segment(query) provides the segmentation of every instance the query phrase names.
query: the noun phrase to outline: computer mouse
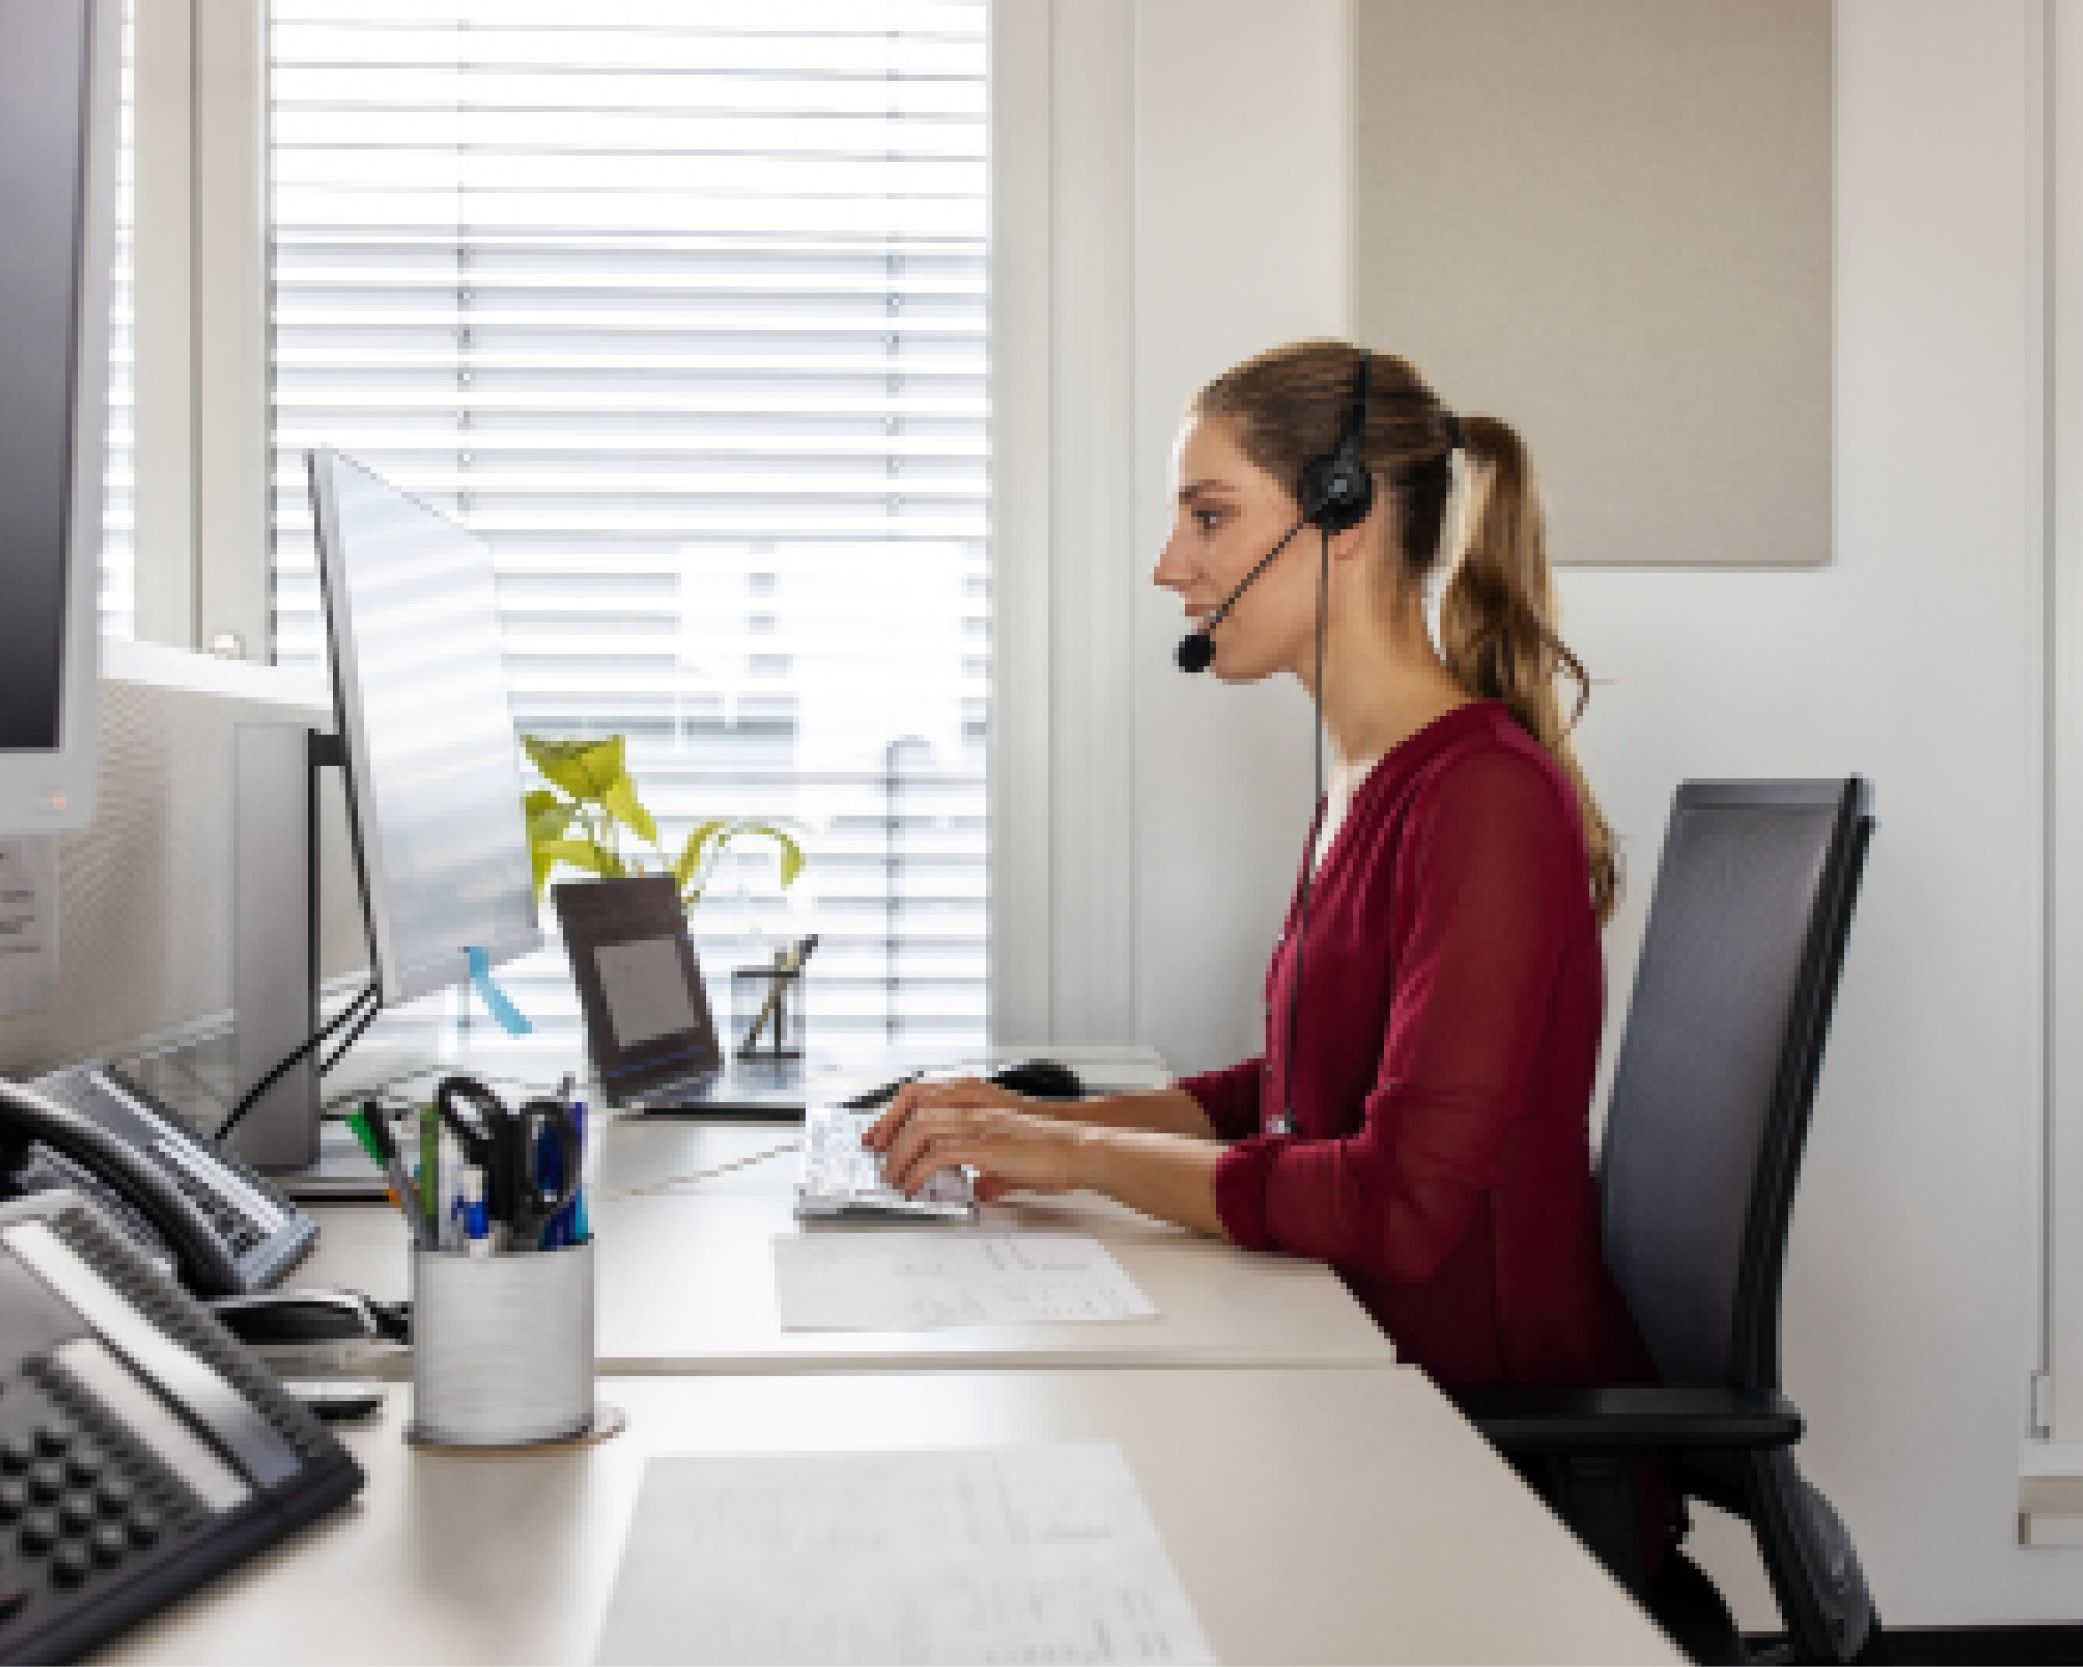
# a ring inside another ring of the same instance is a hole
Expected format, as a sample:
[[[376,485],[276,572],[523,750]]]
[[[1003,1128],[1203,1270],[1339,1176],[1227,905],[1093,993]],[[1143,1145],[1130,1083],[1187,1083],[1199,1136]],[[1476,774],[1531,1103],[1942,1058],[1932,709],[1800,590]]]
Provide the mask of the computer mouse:
[[[1021,1060],[989,1072],[989,1081],[1013,1092],[1034,1098],[1067,1100],[1085,1097],[1085,1086],[1074,1070],[1061,1062],[1046,1058],[1036,1057]]]

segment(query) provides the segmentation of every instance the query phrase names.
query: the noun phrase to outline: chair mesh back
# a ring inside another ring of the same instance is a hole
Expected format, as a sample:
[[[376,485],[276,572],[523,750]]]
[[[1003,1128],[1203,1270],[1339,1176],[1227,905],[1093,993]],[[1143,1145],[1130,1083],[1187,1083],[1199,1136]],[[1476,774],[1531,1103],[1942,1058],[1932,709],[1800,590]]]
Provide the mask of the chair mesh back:
[[[1786,1219],[1864,838],[1864,782],[1687,783],[1676,794],[1609,1103],[1601,1177],[1607,1259],[1666,1382],[1777,1386],[1778,1282]]]

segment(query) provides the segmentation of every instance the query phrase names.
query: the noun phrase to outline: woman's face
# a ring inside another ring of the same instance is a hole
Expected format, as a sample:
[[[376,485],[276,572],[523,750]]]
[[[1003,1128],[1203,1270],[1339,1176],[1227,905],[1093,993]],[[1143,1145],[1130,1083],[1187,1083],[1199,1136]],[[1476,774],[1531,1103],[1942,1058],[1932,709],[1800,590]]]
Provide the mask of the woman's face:
[[[1156,564],[1152,581],[1181,597],[1190,628],[1198,626],[1292,527],[1301,512],[1289,488],[1262,471],[1243,454],[1222,419],[1190,419],[1175,453],[1176,510],[1172,530]],[[1225,682],[1250,682],[1282,669],[1301,674],[1314,629],[1319,560],[1317,534],[1305,527],[1247,589],[1214,633],[1213,671]]]

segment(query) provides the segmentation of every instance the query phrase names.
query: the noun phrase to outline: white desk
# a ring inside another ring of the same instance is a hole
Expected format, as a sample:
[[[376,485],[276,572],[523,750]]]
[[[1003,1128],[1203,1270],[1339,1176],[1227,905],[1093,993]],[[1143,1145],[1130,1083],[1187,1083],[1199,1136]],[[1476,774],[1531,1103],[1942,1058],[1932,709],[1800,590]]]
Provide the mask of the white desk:
[[[935,1373],[603,1380],[601,1397],[629,1412],[630,1429],[599,1446],[525,1458],[437,1456],[408,1449],[399,1438],[405,1392],[394,1389],[383,1420],[347,1437],[370,1476],[360,1501],[140,1629],[99,1659],[143,1662],[590,1661],[609,1597],[645,1457],[651,1453],[901,1449],[1105,1440],[1121,1446],[1216,1654],[1225,1662],[1680,1661],[1670,1645],[1416,1372],[1336,1371]]]
[[[1103,1241],[1160,1312],[1153,1319],[1113,1323],[889,1333],[784,1332],[775,1300],[771,1241],[778,1233],[879,1231],[875,1224],[798,1224],[792,1214],[793,1151],[734,1168],[725,1166],[794,1142],[791,1126],[654,1118],[618,1118],[609,1125],[590,1211],[597,1247],[597,1355],[600,1371],[617,1373],[738,1372],[1004,1366],[1388,1366],[1394,1350],[1335,1275],[1317,1263],[1243,1250],[1144,1218],[1105,1199],[1082,1195],[987,1206],[976,1229],[927,1223],[936,1232],[1053,1229],[1089,1232]],[[321,1225],[320,1245],[291,1283],[354,1288],[388,1299],[407,1295],[405,1236],[395,1211],[376,1205],[326,1205],[312,1210]],[[636,1190],[693,1175],[661,1192]]]

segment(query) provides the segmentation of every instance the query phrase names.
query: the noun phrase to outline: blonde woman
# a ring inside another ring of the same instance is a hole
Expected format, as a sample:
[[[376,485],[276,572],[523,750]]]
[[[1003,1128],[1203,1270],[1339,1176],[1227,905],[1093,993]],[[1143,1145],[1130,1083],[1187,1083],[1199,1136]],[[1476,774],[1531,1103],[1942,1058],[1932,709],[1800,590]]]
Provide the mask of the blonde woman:
[[[1612,1383],[1648,1379],[1648,1362],[1603,1259],[1587,1128],[1602,1017],[1601,929],[1617,896],[1613,837],[1573,756],[1556,682],[1585,675],[1559,637],[1535,483],[1524,446],[1502,420],[1453,413],[1406,360],[1320,340],[1273,349],[1215,378],[1194,400],[1177,454],[1176,519],[1153,579],[1178,595],[1225,683],[1291,674],[1316,696],[1336,761],[1290,912],[1267,969],[1264,1052],[1157,1092],[1046,1104],[976,1081],[907,1087],[867,1135],[893,1181],[911,1192],[948,1165],[973,1166],[983,1195],[1088,1188],[1189,1229],[1328,1262],[1411,1361],[1447,1385]],[[1357,455],[1369,488],[1352,515],[1310,515],[1310,467]],[[1426,595],[1439,585],[1439,641],[1427,626]]]

